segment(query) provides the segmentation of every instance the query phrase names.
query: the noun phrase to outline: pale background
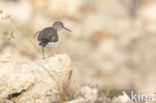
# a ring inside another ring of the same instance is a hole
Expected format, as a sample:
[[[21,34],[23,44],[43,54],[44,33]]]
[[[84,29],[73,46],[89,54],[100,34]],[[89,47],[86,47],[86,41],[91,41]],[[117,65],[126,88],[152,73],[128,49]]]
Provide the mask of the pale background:
[[[42,58],[41,49],[37,44],[37,41],[34,34],[45,27],[50,26],[56,21],[59,20],[63,22],[66,27],[73,31],[70,33],[64,30],[60,31],[59,34],[60,39],[57,45],[53,48],[46,48],[46,56],[51,56],[60,53],[67,53],[71,57],[73,72],[73,79],[78,83],[82,85],[92,83],[99,84],[102,91],[109,88],[117,90],[129,90],[133,89],[139,91],[155,91],[156,87],[156,17],[156,0],[0,0],[0,10],[2,10],[0,16],[0,54],[2,55],[5,53],[9,52],[12,54],[21,58],[21,62],[30,62],[33,60],[40,59]]]

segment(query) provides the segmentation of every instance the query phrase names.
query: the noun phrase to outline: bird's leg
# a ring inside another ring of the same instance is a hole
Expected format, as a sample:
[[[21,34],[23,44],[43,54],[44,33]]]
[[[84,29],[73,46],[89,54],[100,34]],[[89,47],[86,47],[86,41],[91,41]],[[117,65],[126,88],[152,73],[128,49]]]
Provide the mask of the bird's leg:
[[[44,47],[42,45],[42,49],[43,59],[45,59],[44,52]]]

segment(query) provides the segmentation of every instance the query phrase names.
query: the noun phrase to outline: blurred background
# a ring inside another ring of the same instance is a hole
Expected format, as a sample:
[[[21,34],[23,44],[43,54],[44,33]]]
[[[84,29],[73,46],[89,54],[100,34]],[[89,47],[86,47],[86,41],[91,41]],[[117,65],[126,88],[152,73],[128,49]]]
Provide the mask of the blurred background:
[[[2,55],[9,52],[15,56],[19,57],[21,63],[43,58],[42,57],[41,47],[37,45],[37,39],[34,35],[37,31],[41,30],[45,27],[51,26],[55,21],[62,21],[66,27],[73,31],[70,33],[64,30],[60,31],[59,34],[60,39],[58,43],[55,47],[51,48],[47,47],[45,55],[48,57],[60,53],[67,53],[71,57],[73,72],[73,79],[82,85],[91,83],[99,84],[99,91],[103,92],[108,89],[117,91],[124,90],[131,90],[152,92],[156,92],[156,12],[156,0],[0,0],[0,54]]]

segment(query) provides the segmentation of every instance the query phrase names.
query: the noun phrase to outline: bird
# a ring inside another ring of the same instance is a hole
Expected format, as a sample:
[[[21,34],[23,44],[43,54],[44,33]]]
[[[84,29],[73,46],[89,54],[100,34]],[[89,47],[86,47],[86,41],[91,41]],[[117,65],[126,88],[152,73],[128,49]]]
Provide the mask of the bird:
[[[45,57],[44,52],[44,48],[47,46],[51,46],[51,47],[55,46],[59,39],[58,32],[59,31],[62,29],[64,29],[70,32],[72,31],[70,30],[64,26],[63,22],[59,21],[58,21],[54,22],[54,24],[50,27],[46,27],[42,29],[42,30],[35,33],[36,36],[38,33],[38,38],[37,36],[38,41],[38,45],[42,47],[42,52],[43,60]]]

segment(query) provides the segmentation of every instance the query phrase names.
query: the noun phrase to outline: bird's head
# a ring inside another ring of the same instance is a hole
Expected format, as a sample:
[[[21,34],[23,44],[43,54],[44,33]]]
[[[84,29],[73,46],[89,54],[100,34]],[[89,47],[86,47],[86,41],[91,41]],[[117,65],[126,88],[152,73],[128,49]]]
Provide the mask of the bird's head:
[[[58,21],[54,23],[52,27],[57,31],[62,30],[60,29],[64,29],[70,32],[72,31],[70,30],[64,26],[64,24],[60,21]]]

